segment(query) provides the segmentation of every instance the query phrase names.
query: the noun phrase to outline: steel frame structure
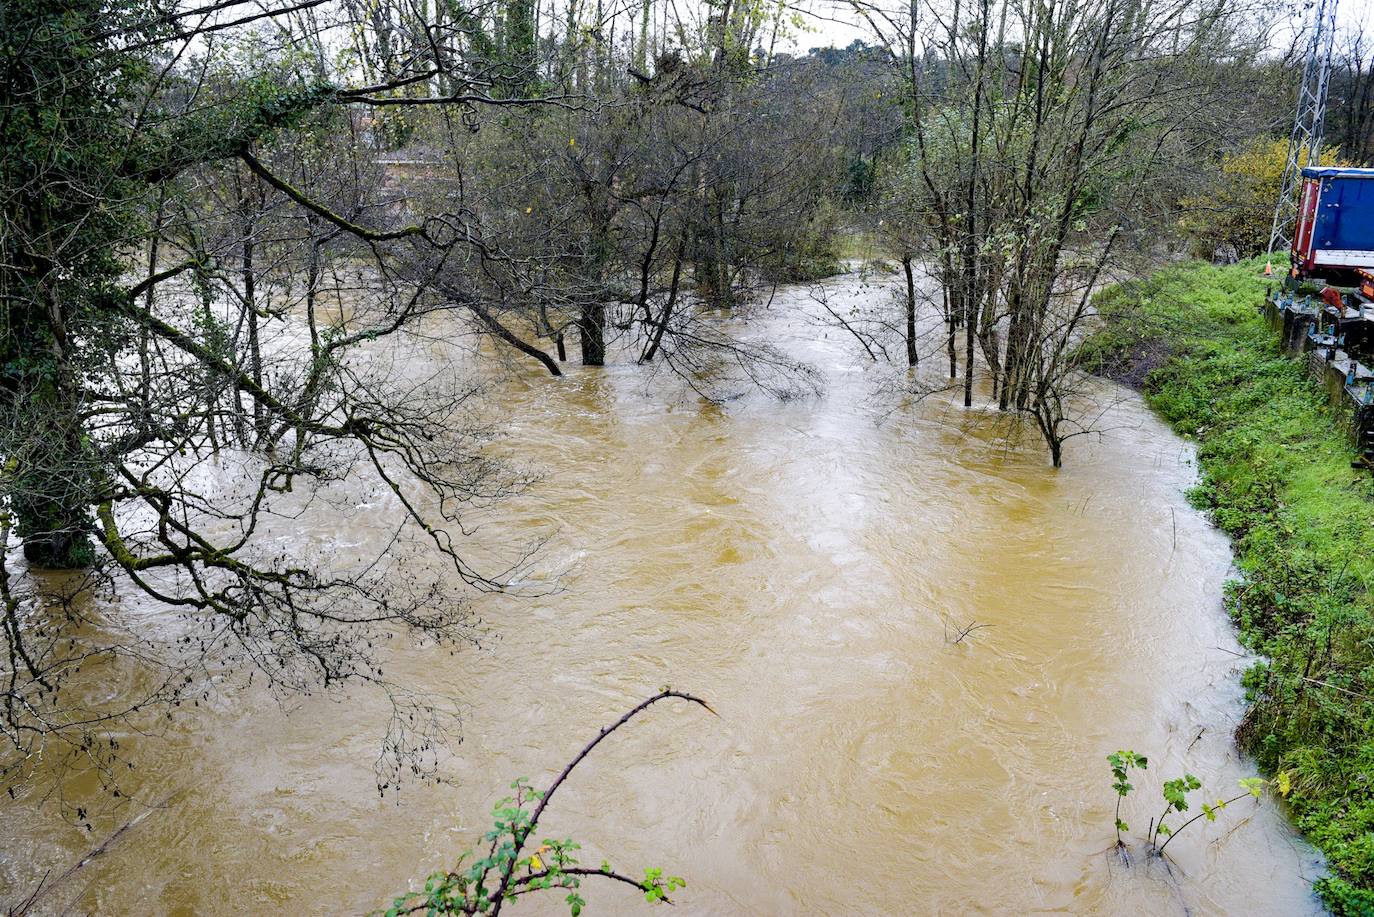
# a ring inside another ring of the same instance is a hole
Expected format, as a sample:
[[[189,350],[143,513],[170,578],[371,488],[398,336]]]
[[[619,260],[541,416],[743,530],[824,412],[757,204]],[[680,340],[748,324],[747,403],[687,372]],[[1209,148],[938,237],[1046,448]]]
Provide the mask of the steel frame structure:
[[[1336,28],[1335,21],[1338,0],[1308,0],[1304,30],[1306,38],[1306,51],[1302,82],[1299,88],[1294,122],[1290,137],[1287,160],[1275,209],[1268,249],[1270,255],[1291,249],[1298,208],[1298,191],[1302,183],[1302,168],[1319,164],[1324,132],[1327,96]]]

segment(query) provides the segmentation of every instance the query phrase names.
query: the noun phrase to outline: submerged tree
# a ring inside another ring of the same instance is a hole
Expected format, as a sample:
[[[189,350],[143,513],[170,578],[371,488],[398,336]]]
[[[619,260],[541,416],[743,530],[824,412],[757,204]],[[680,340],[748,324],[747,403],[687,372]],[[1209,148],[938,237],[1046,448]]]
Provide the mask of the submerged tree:
[[[481,229],[508,259],[450,260],[438,278],[446,296],[471,311],[475,327],[557,377],[570,357],[589,367],[624,360],[665,366],[695,387],[721,395],[706,379],[711,367],[738,365],[737,377],[749,377],[748,367],[793,378],[780,389],[807,389],[805,373],[775,349],[712,329],[712,318],[749,301],[770,284],[832,270],[836,214],[825,192],[841,168],[822,126],[839,121],[844,98],[814,91],[819,79],[809,61],[799,64],[738,55],[738,45],[758,28],[751,12],[722,34],[709,28],[640,68],[637,49],[619,58],[609,51],[586,65],[599,97],[524,117],[507,116],[469,132],[439,118],[416,125],[413,149],[421,165],[401,184],[407,195],[438,201],[458,184]],[[580,77],[568,73],[570,93]]]
[[[472,30],[458,23],[414,23],[407,34],[386,33],[388,67],[377,84],[349,87],[357,73],[333,73],[319,54],[274,50],[227,68],[216,39],[223,31],[265,21],[302,44],[327,26],[298,26],[297,17],[322,13],[318,0],[272,9],[236,2],[170,12],[157,3],[29,2],[6,4],[0,30],[7,90],[0,122],[4,201],[0,384],[1,534],[18,538],[28,568],[86,571],[73,577],[17,577],[26,567],[7,551],[0,561],[6,667],[1,721],[10,749],[0,766],[9,781],[22,781],[38,752],[108,764],[98,735],[124,717],[202,693],[208,672],[241,662],[283,691],[303,691],[359,680],[387,685],[375,646],[396,628],[444,643],[471,633],[459,588],[502,589],[507,571],[479,569],[463,557],[464,515],[521,485],[481,448],[490,433],[470,409],[474,389],[437,362],[423,375],[370,354],[378,338],[397,338],[447,304],[433,293],[434,276],[449,259],[488,248],[460,209],[416,214],[390,204],[369,153],[387,142],[386,125],[370,115],[424,87],[448,87],[468,107],[501,105],[490,61],[468,66]],[[351,557],[323,543],[304,555],[279,551],[270,537],[303,513],[349,510],[329,489],[346,477],[386,496],[399,511],[378,557]],[[92,614],[91,590],[114,576],[182,614],[182,628],[118,627]],[[134,656],[159,672],[143,690],[90,709],[64,689],[82,669],[119,656]],[[421,701],[393,689],[399,711],[385,774],[433,756],[431,741],[401,734],[437,719]],[[444,564],[414,560],[406,577],[387,575],[404,546],[424,543]],[[335,37],[363,24],[340,17],[327,23]],[[175,643],[187,650],[177,657],[151,649]]]
[[[913,3],[892,7],[856,0],[853,5],[889,51],[906,99],[910,128],[901,158],[908,207],[924,216],[929,249],[947,298],[951,324],[963,329],[963,404],[972,406],[977,355],[982,357],[997,407],[1033,418],[1058,466],[1065,439],[1086,430],[1071,410],[1077,372],[1074,355],[1095,291],[1118,262],[1124,239],[1149,247],[1151,235],[1166,225],[1154,187],[1173,171],[1190,166],[1198,144],[1265,46],[1265,33],[1247,6],[1229,3],[1144,5],[1126,0],[1071,4],[985,0],[972,4]]]
[[[584,364],[601,365],[611,349],[678,374],[697,393],[719,399],[756,385],[784,397],[815,389],[815,375],[771,345],[725,332],[711,310],[743,303],[750,285],[800,268],[832,236],[833,212],[814,190],[838,167],[815,123],[839,117],[838,97],[809,93],[805,68],[789,70],[756,46],[777,39],[779,15],[747,5],[648,26],[655,4],[646,1],[637,34],[617,49],[614,16],[574,2],[556,17],[536,4],[499,0],[458,7],[320,0],[268,6],[225,0],[202,7],[23,0],[0,9],[7,92],[0,109],[3,194],[0,349],[0,533],[19,547],[0,556],[0,597],[4,604],[4,777],[21,784],[40,751],[93,764],[113,780],[106,732],[202,695],[223,672],[246,672],[287,693],[362,681],[382,686],[397,705],[378,784],[404,769],[431,768],[445,717],[386,678],[380,648],[395,632],[445,644],[473,637],[465,597],[508,588],[531,546],[468,550],[471,516],[526,483],[484,448],[493,435],[455,342],[472,330],[559,374],[567,336],[577,336]],[[301,519],[343,519],[373,497],[394,510],[370,530],[368,551],[314,540],[284,552],[280,538]],[[114,657],[148,670],[139,688],[96,705],[71,688]],[[132,588],[177,615],[166,627],[120,618],[109,597]]]

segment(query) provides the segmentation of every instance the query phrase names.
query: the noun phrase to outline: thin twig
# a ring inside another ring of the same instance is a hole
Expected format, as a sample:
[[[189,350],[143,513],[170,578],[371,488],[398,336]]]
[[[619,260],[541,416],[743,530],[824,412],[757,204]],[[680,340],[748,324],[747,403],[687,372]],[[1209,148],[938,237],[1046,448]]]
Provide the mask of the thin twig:
[[[679,698],[698,705],[717,716],[716,711],[705,701],[693,695],[667,688],[641,702],[623,715],[613,724],[602,729],[564,768],[544,794],[532,814],[528,826],[515,837],[514,849],[503,871],[500,882],[493,899],[492,917],[499,914],[504,902],[520,852],[529,836],[534,832],[544,811],[552,797],[574,770],[601,741],[655,703],[668,698]]]

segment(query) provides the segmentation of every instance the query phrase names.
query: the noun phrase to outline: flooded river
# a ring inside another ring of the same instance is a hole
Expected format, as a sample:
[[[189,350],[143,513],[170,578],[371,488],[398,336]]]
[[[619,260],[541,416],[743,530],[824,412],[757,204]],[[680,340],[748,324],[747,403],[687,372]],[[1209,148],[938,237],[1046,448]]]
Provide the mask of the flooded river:
[[[706,697],[720,716],[680,704],[659,706],[604,743],[561,791],[544,824],[547,835],[579,839],[589,865],[605,859],[631,874],[651,864],[688,879],[673,914],[1316,914],[1309,887],[1318,867],[1272,805],[1239,804],[1169,847],[1177,868],[1125,868],[1111,858],[1113,797],[1105,754],[1125,746],[1152,758],[1127,818],[1139,834],[1159,808],[1159,781],[1190,770],[1214,799],[1254,770],[1233,748],[1243,662],[1219,600],[1229,564],[1228,544],[1183,498],[1195,475],[1191,451],[1129,394],[1104,387],[1103,435],[1071,440],[1063,470],[1052,471],[1038,442],[1010,447],[985,423],[939,395],[905,407],[874,396],[894,370],[869,363],[850,338],[799,319],[805,297],[784,292],[751,325],[824,373],[825,395],[782,403],[758,395],[715,406],[627,364],[553,380],[528,372],[499,386],[509,452],[543,475],[532,490],[501,505],[487,524],[493,540],[514,542],[551,534],[535,564],[559,583],[548,595],[480,598],[481,647],[400,653],[388,675],[462,704],[462,740],[443,768],[452,785],[409,784],[379,799],[372,768],[387,709],[368,692],[300,699],[286,710],[249,691],[217,697],[206,715],[138,745],[146,797],[179,793],[43,902],[43,910],[120,914],[360,913],[457,858],[485,829],[491,804],[518,775],[543,785],[602,725],[665,684]],[[92,837],[47,811],[12,805],[1,814],[3,902],[23,896],[47,870],[61,872],[92,845]],[[383,536],[396,508],[378,495],[347,525],[298,537],[355,546]],[[652,908],[623,887],[586,887],[590,914],[640,914]],[[557,896],[515,912],[567,913]],[[830,283],[835,297],[870,295],[843,278]],[[956,644],[950,631],[985,624]]]

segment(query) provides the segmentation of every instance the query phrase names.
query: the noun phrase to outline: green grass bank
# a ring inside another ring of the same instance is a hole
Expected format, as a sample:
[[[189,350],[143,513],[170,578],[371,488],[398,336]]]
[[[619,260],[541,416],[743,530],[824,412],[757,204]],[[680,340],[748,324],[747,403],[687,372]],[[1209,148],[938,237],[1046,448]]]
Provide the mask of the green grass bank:
[[[1081,351],[1091,370],[1141,388],[1150,405],[1182,435],[1197,440],[1202,481],[1190,496],[1233,540],[1239,577],[1228,585],[1225,600],[1244,644],[1264,659],[1243,676],[1251,704],[1237,736],[1269,774],[1284,768],[1292,773],[1291,812],[1301,830],[1326,855],[1333,875],[1318,882],[1317,891],[1334,914],[1374,917],[1374,593],[1374,472],[1351,468],[1357,456],[1340,421],[1329,411],[1321,389],[1305,375],[1303,364],[1281,354],[1276,338],[1257,310],[1266,292],[1261,259],[1221,269],[1201,262],[1169,267],[1145,279],[1108,288],[1096,300],[1103,320]]]

